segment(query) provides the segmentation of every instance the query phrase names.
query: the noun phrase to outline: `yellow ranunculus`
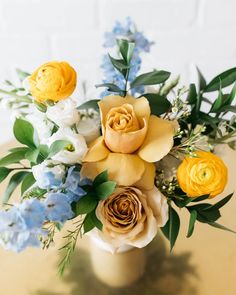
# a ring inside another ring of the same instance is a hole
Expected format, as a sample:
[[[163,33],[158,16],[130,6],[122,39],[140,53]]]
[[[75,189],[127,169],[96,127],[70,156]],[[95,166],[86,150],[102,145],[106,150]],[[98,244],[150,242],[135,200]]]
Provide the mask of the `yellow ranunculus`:
[[[66,62],[49,62],[44,64],[37,69],[28,79],[30,87],[30,91],[32,95],[37,101],[42,103],[48,100],[51,100],[56,102],[66,98],[70,96],[73,92],[76,86],[77,76],[75,70]]]
[[[152,189],[154,185],[155,169],[153,162],[158,161],[168,154],[173,145],[174,127],[172,123],[166,120],[162,119],[150,114],[150,108],[148,100],[143,97],[136,99],[130,96],[123,97],[117,96],[106,96],[99,104],[101,116],[102,136],[100,137],[91,144],[88,152],[84,159],[84,163],[82,167],[81,174],[85,177],[93,179],[97,174],[108,169],[109,177],[117,182],[120,186],[130,186],[135,185],[144,189]]]
[[[183,191],[190,197],[196,197],[209,194],[210,199],[211,198],[221,193],[224,189],[227,182],[227,168],[221,159],[210,152],[198,151],[197,153],[197,157],[186,157],[183,161],[178,168],[177,173],[177,178],[180,186]]]

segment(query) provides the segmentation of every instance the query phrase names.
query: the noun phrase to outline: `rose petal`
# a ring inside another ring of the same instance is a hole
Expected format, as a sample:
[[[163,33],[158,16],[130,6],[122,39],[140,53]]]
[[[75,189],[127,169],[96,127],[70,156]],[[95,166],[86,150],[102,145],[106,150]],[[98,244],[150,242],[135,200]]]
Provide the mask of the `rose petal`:
[[[82,166],[81,173],[82,177],[87,177],[91,179],[95,179],[96,175],[108,169],[109,179],[116,181],[118,185],[125,186],[130,186],[140,180],[143,174],[145,169],[145,165],[143,160],[136,155],[132,154],[110,153],[107,158],[101,161],[90,163],[84,163]]]
[[[158,226],[161,227],[162,227],[165,225],[169,218],[169,216],[168,212],[169,212],[167,200],[165,196],[154,186],[155,187],[151,190],[145,192],[145,193],[148,197],[148,203],[152,210],[155,218],[156,218]]]
[[[133,106],[134,107],[134,111],[136,115],[139,119],[146,118],[148,120],[150,116],[151,110],[150,111],[150,106],[148,100],[144,97],[140,97],[142,98],[135,99]]]
[[[155,165],[151,163],[145,162],[144,161],[145,165],[145,169],[144,173],[139,181],[135,183],[135,187],[136,187],[140,189],[149,190],[153,189],[154,185],[155,173]]]
[[[145,119],[144,119],[142,124],[144,128],[138,129],[140,130],[124,133],[117,131],[114,130],[109,126],[106,127],[105,136],[105,141],[107,145],[113,152],[122,153],[132,153],[136,151],[142,144],[145,138],[147,130],[147,123]]]
[[[172,124],[168,121],[157,117],[153,115],[151,115],[149,121],[147,134],[143,144],[140,149],[138,153],[140,157],[144,160],[148,162],[154,162],[158,161],[168,154],[171,149],[173,145],[174,128],[173,128]]]
[[[102,160],[108,156],[110,152],[107,148],[105,144],[102,136],[93,141],[89,147],[89,149],[83,160],[85,162],[91,162],[98,161]]]

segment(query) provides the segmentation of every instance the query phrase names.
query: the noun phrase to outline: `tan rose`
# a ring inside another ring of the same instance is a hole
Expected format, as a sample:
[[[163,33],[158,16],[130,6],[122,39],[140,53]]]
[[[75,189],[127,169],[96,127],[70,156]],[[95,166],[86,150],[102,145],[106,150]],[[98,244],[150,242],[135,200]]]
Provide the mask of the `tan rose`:
[[[168,219],[168,209],[167,200],[156,187],[150,191],[142,191],[134,187],[118,187],[112,195],[105,200],[100,202],[97,208],[96,214],[103,224],[103,231],[95,230],[92,231],[92,236],[101,241],[105,246],[105,248],[113,252],[117,251],[121,248],[128,245],[140,248],[144,247],[153,240],[157,232],[158,227],[164,226]]]
[[[153,162],[158,161],[168,154],[173,145],[173,138],[175,131],[175,126],[167,120],[162,119],[150,114],[150,108],[148,100],[144,97],[136,99],[130,96],[123,97],[117,96],[107,96],[99,103],[101,118],[102,132],[102,136],[97,139],[90,145],[88,153],[84,159],[84,163],[81,172],[82,176],[94,179],[96,175],[105,170],[108,170],[109,178],[116,181],[120,186],[136,186],[142,189],[150,190],[154,187],[155,169]]]

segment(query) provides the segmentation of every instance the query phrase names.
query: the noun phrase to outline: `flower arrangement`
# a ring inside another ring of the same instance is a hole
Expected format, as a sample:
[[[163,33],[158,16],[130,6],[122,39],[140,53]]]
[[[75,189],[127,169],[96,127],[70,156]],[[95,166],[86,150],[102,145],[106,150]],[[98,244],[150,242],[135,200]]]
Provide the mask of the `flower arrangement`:
[[[139,75],[143,53],[148,52],[153,44],[139,31],[131,20],[127,19],[125,24],[117,22],[113,30],[105,35],[106,39],[104,46],[113,50],[114,55],[104,55],[102,66],[104,73],[104,83],[95,86],[106,88],[101,94],[101,99],[89,100],[82,104],[77,100],[70,97],[75,90],[77,79],[76,71],[66,62],[49,62],[41,66],[31,74],[17,70],[21,86],[15,85],[8,80],[0,90],[2,103],[13,109],[14,119],[13,133],[20,146],[10,149],[7,155],[0,160],[0,181],[8,180],[8,185],[2,198],[4,207],[0,212],[0,243],[4,248],[19,252],[30,246],[41,246],[46,249],[53,243],[55,234],[60,231],[65,222],[71,222],[72,227],[65,238],[64,256],[60,264],[61,274],[69,262],[79,236],[88,233],[106,249],[112,252],[124,251],[130,247],[144,247],[153,240],[159,229],[170,242],[171,250],[178,236],[180,225],[179,208],[185,208],[189,213],[189,224],[187,237],[192,236],[196,221],[221,229],[235,232],[218,223],[221,208],[232,198],[233,193],[212,204],[206,201],[216,197],[223,192],[227,182],[227,168],[223,162],[214,152],[216,145],[225,144],[234,149],[236,148],[236,117],[231,114],[236,112],[236,107],[233,103],[236,95],[236,68],[230,69],[218,75],[208,83],[198,69],[199,85],[191,84],[187,87],[179,87],[179,77],[172,79],[170,72],[156,69]],[[19,184],[21,188],[20,200],[10,203],[11,196]]]

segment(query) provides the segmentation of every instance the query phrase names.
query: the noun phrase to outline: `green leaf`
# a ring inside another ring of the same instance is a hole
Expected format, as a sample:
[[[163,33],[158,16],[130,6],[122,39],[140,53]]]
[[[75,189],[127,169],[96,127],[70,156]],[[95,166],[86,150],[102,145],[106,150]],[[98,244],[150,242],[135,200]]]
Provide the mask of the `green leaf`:
[[[119,48],[119,50],[123,58],[127,64],[130,64],[131,58],[132,60],[133,51],[135,47],[135,43],[124,39],[118,39],[117,41]]]
[[[98,104],[98,102],[101,100],[93,99],[95,100],[91,100],[87,101],[81,105],[77,107],[77,109],[82,110],[94,109],[98,110],[99,109]]]
[[[0,167],[0,183],[6,179],[6,178],[12,170],[5,167]]]
[[[167,112],[170,108],[171,107],[171,103],[163,96],[161,96],[158,94],[150,93],[145,94],[141,95],[145,97],[148,99],[151,110],[151,113],[158,116],[162,114]]]
[[[23,151],[19,151],[13,152],[9,154],[1,159],[0,160],[0,166],[7,166],[12,164],[19,163],[21,160],[25,159],[26,150],[21,150]]]
[[[26,152],[30,149],[27,147],[17,147],[9,149],[9,152],[13,153],[16,152]]]
[[[106,170],[97,175],[93,182],[93,186],[97,186],[103,183],[108,181],[109,180],[108,177],[108,171]]]
[[[187,97],[187,101],[191,104],[195,104],[197,99],[197,93],[195,84],[190,84],[189,89],[188,95]]]
[[[199,202],[205,200],[209,198],[209,195],[202,195],[204,196],[200,196],[198,197],[192,198],[192,202]]]
[[[172,250],[174,246],[178,236],[180,227],[180,219],[176,211],[170,206],[169,207],[169,219],[165,226],[161,228],[161,229],[163,233],[167,238],[170,242],[170,250]]]
[[[53,142],[49,149],[49,153],[48,157],[50,158],[57,154],[59,152],[64,149],[69,145],[72,144],[69,141],[65,140],[58,140],[54,142]]]
[[[232,233],[236,233],[236,231],[230,229],[218,223],[214,222],[209,222],[208,224],[213,227],[223,230],[228,231]]]
[[[83,226],[84,231],[84,235],[85,234],[90,231],[95,227],[91,213],[90,213],[86,215]]]
[[[109,57],[112,64],[118,71],[122,72],[122,70],[126,70],[130,68],[129,64],[128,66],[127,64],[124,60],[120,59],[115,59],[108,54]]]
[[[43,157],[45,159],[48,157],[49,153],[49,147],[46,145],[40,145],[39,148],[40,153]]]
[[[223,88],[228,86],[235,82],[236,80],[236,67],[234,68],[232,68],[218,75],[205,87],[204,92],[210,92],[215,91],[220,89],[220,85]]]
[[[38,136],[32,125],[32,124],[25,120],[21,119],[16,119],[13,129],[15,138],[21,143],[30,147],[30,148],[34,148],[38,146],[39,142]]]
[[[29,76],[30,76],[30,74],[26,72],[21,70],[22,69],[16,68],[16,72],[18,76],[18,77],[20,80],[21,81],[22,81]]]
[[[224,106],[222,106],[217,112],[217,113],[224,112],[231,112],[236,113],[236,106],[226,105]]]
[[[20,171],[20,172],[15,173],[11,178],[8,185],[6,190],[3,196],[3,200],[2,202],[3,204],[8,202],[12,194],[17,187],[23,180],[24,178],[29,172],[24,171]]]
[[[230,194],[215,204],[214,205],[210,205],[209,207],[204,209],[204,211],[214,210],[212,211],[220,209],[222,207],[230,201],[234,193],[232,193]]]
[[[231,105],[231,104],[234,100],[236,96],[236,81],[235,83],[226,101],[225,100],[225,105]]]
[[[223,94],[220,88],[218,95],[217,99],[216,99],[212,105],[212,106],[209,112],[212,113],[219,111],[219,110],[223,104]]]
[[[131,84],[131,88],[138,87],[138,86],[153,85],[162,83],[166,81],[170,76],[170,72],[164,71],[161,70],[161,71],[154,70],[154,71],[142,74],[136,77]]]
[[[189,227],[188,228],[187,238],[191,237],[191,236],[193,233],[195,224],[197,217],[197,212],[196,210],[192,210],[190,213]]]
[[[112,83],[102,83],[104,84],[99,84],[95,85],[96,88],[103,87],[107,87],[107,89],[108,91],[122,94],[124,93],[124,90],[121,89],[116,85]]]
[[[112,181],[106,181],[108,182],[104,182],[96,187],[96,193],[99,199],[101,200],[105,199],[112,194],[116,186],[116,182]]]
[[[206,211],[211,205],[212,204],[202,203],[201,204],[185,207],[191,212],[192,210],[196,210],[198,214],[197,215],[197,220],[200,222],[205,223],[214,222],[220,218],[221,217],[220,213],[218,209],[214,209]]]
[[[96,227],[100,230],[102,231],[103,225],[99,219],[97,217],[95,209],[94,211],[89,214],[91,214],[91,218],[95,227]]]
[[[199,83],[199,89],[202,90],[206,87],[206,81],[199,68],[197,67],[196,67],[198,75]]]
[[[25,176],[22,182],[21,187],[21,193],[23,196],[24,192],[26,192],[36,181],[33,175],[33,173],[27,173],[29,174]]]
[[[32,150],[32,149],[28,151],[28,153],[27,151],[25,155],[26,159],[33,163],[37,164],[37,160],[40,152],[39,149],[34,149]]]
[[[81,198],[76,205],[76,214],[78,215],[90,213],[92,211],[97,207],[98,201],[97,201],[95,196],[91,195],[86,195]]]

